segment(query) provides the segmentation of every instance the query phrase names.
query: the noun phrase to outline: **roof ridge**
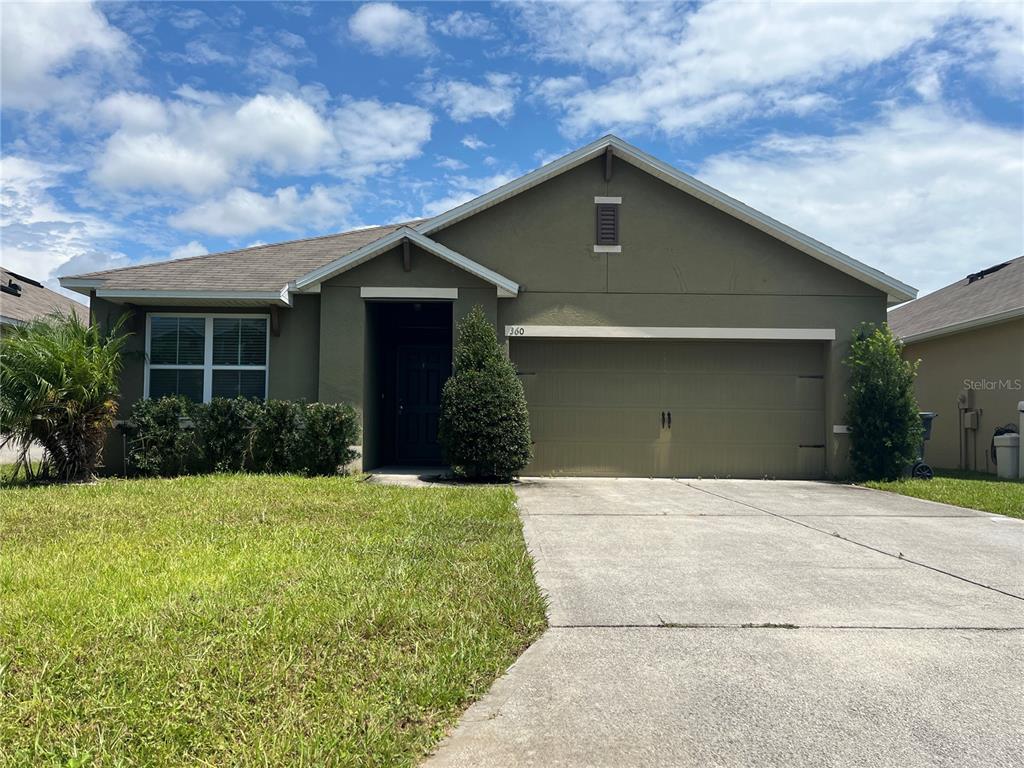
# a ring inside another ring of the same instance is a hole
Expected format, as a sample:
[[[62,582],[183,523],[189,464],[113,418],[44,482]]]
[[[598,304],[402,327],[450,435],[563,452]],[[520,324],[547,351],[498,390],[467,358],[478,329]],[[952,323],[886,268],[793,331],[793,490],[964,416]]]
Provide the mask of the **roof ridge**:
[[[175,264],[229,254],[252,251],[338,237],[376,229],[396,228],[422,223],[427,218],[422,218],[399,222],[361,227],[346,231],[263,244],[191,256],[149,262],[106,270],[101,270],[71,275],[61,275],[62,278],[77,279],[124,272],[159,265]]]

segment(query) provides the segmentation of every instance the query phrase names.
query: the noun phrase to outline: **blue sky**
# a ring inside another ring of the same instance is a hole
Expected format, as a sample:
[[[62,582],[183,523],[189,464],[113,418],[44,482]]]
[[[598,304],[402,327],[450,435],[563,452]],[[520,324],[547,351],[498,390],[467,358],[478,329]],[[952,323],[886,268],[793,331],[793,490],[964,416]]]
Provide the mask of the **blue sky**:
[[[704,3],[503,3],[269,3],[3,4],[2,12],[2,259],[8,269],[43,278],[313,235],[439,213],[610,131],[724,191],[926,292],[981,268],[1024,253],[1024,6],[1020,3]]]

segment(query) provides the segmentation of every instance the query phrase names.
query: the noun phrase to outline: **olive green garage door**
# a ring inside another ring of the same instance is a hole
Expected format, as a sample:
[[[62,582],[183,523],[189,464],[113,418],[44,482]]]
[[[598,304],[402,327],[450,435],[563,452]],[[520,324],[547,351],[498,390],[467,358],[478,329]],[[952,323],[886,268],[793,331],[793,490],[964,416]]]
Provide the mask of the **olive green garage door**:
[[[590,476],[741,477],[819,478],[825,474],[824,346],[821,342],[546,339],[510,339],[510,353],[523,382],[530,413],[535,459],[523,474],[557,474]]]

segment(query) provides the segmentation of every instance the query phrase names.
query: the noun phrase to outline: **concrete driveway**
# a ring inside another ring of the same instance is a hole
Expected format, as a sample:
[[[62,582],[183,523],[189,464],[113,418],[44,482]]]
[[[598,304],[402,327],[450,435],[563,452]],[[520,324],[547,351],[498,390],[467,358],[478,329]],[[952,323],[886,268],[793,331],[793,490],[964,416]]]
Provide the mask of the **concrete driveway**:
[[[1007,518],[858,488],[811,482],[548,479],[524,482],[518,489],[526,539],[536,560],[538,581],[550,598],[550,629],[464,717],[427,767],[464,766],[984,766],[1024,766],[1024,522]]]

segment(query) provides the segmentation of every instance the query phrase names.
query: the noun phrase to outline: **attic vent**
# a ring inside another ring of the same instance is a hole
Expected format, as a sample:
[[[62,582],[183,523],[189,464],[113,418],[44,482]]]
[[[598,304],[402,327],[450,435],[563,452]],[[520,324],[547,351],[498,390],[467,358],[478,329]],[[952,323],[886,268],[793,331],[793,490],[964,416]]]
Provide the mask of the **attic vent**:
[[[987,268],[976,273],[969,274],[967,277],[967,284],[971,284],[989,275],[1002,269],[1010,264],[1010,261]]]
[[[9,280],[7,285],[0,285],[0,291],[15,296],[21,296],[22,292],[22,286],[12,280]]]
[[[619,245],[619,210],[621,205],[601,203],[596,205],[596,245]]]

